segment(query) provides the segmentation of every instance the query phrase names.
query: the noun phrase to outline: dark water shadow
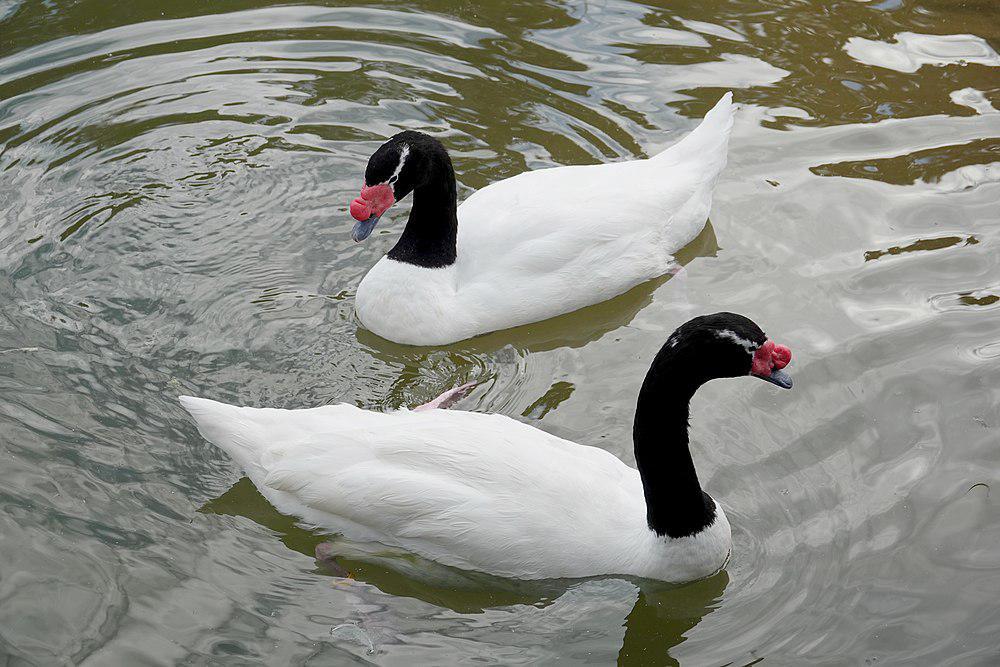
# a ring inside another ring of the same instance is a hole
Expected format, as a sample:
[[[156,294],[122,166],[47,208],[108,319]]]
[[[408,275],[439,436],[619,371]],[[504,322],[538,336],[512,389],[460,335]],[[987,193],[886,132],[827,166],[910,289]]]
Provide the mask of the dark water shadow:
[[[640,590],[636,602],[624,623],[626,630],[618,657],[618,665],[679,665],[678,661],[670,655],[670,650],[684,642],[687,634],[707,616],[721,606],[722,598],[729,581],[728,573],[724,569],[708,578],[682,585],[675,585],[646,581],[639,584]]]
[[[387,594],[412,598],[463,614],[480,613],[489,608],[523,605],[544,609],[581,580],[576,579],[521,581],[452,568],[406,552],[371,543],[360,543],[301,527],[296,519],[278,512],[260,493],[248,478],[243,477],[218,498],[208,501],[199,511],[203,513],[245,517],[274,532],[280,541],[290,549],[316,559],[316,573],[368,583]],[[611,577],[628,580],[639,589],[636,602],[623,621],[625,632],[618,659],[619,664],[677,664],[669,655],[669,650],[685,641],[687,633],[718,607],[730,579],[724,570],[703,580],[681,585],[624,577]]]

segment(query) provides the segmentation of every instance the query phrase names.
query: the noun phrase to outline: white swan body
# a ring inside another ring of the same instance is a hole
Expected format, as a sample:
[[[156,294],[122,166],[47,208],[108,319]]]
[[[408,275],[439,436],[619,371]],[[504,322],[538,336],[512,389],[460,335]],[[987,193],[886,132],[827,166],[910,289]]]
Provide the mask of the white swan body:
[[[262,409],[236,407],[204,399],[180,397],[204,437],[229,453],[276,508],[325,529],[342,532],[352,538],[397,546],[449,566],[520,579],[571,578],[608,574],[631,575],[669,581],[686,581],[710,575],[724,566],[731,546],[730,525],[718,504],[714,523],[695,535],[677,538],[656,535],[646,524],[646,507],[639,473],[602,449],[573,443],[501,415],[442,410],[373,412],[345,404],[298,410]]]
[[[389,340],[412,345],[442,345],[485,333],[542,320],[609,299],[666,272],[674,253],[692,241],[703,228],[710,211],[714,186],[726,163],[728,141],[735,115],[730,93],[726,93],[692,133],[651,159],[587,166],[567,166],[528,172],[490,185],[473,194],[459,206],[454,263],[432,268],[384,257],[363,278],[356,293],[356,312],[364,327]]]

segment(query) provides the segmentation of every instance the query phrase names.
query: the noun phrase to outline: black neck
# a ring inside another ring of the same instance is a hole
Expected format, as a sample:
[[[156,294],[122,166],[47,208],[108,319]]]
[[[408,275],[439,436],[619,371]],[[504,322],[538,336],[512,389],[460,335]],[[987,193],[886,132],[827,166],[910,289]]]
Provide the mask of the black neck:
[[[705,379],[687,367],[686,357],[666,345],[656,357],[644,382],[638,398],[633,433],[635,458],[643,485],[647,508],[647,524],[659,535],[677,538],[696,534],[713,522],[716,514],[714,501],[702,491],[690,453],[688,435],[689,401]]]
[[[449,157],[442,147],[440,154],[433,154],[429,162],[427,180],[413,190],[413,203],[410,215],[401,237],[387,255],[391,259],[427,268],[439,268],[448,266],[456,262],[457,220],[457,196],[455,174]]]

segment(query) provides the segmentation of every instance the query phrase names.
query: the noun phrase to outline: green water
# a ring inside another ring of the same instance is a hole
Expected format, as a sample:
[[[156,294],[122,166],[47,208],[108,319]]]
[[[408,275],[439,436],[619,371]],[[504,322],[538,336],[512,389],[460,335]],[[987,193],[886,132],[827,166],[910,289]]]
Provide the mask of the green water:
[[[991,0],[573,2],[317,4],[0,0],[0,665],[400,664],[987,665],[1000,663],[1000,132],[1000,8]],[[226,456],[204,442],[175,400],[183,392],[243,404],[296,407],[344,401],[376,409],[420,403],[467,379],[481,384],[460,407],[507,414],[632,462],[630,432],[634,401],[647,366],[671,329],[694,314],[723,309],[746,313],[795,352],[790,393],[752,380],[711,383],[693,404],[692,448],[705,488],[724,505],[734,527],[734,554],[725,572],[676,588],[615,578],[528,584],[450,570],[403,554],[333,539],[335,562],[317,561],[314,549],[330,539],[273,510]],[[405,127],[437,131],[453,154],[462,194],[526,169],[644,157],[684,135],[726,89],[742,105],[708,229],[680,256],[686,271],[577,314],[439,349],[409,350],[357,329],[353,293],[364,272],[395,242],[407,205],[364,244],[352,243],[347,205],[359,189],[366,159],[383,138]]]

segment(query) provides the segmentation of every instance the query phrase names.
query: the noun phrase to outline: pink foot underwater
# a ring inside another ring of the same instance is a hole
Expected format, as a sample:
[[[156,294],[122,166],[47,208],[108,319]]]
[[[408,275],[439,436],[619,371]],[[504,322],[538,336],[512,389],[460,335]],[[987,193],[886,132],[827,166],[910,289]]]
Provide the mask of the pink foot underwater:
[[[421,411],[435,409],[447,409],[469,393],[477,384],[476,382],[470,382],[446,391],[430,402],[412,408],[413,411]]]
[[[327,571],[338,577],[345,578],[353,578],[353,574],[335,561],[337,554],[335,545],[331,542],[323,542],[315,547],[315,558]]]

